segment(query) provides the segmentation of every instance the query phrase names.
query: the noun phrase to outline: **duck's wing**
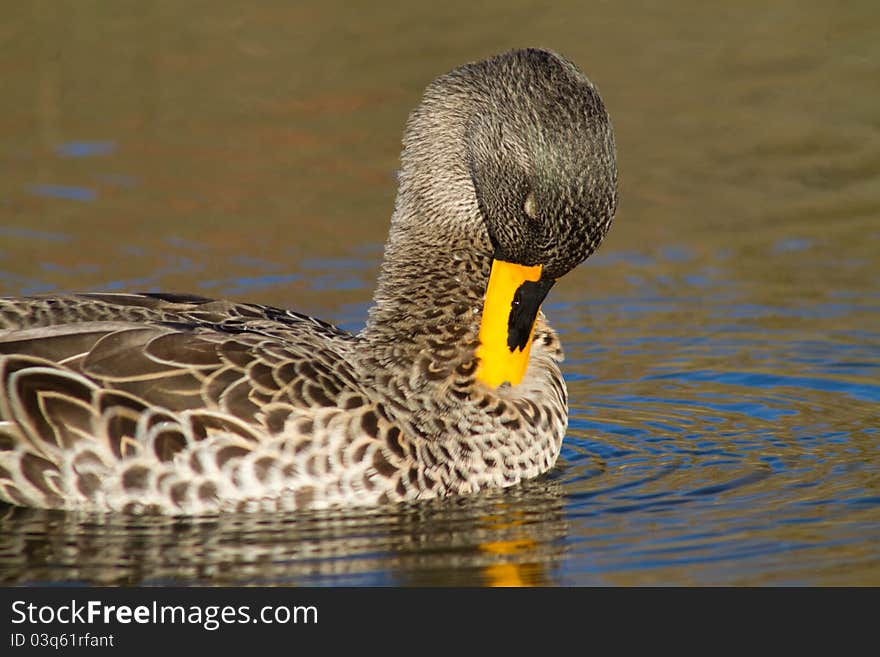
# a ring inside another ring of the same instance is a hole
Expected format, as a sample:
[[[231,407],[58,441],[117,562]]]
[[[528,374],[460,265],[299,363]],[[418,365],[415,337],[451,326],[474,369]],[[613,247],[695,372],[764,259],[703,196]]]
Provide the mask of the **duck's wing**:
[[[43,367],[78,373],[105,389],[129,393],[148,403],[173,411],[203,409],[223,411],[249,422],[266,423],[265,407],[284,402],[300,409],[338,405],[342,394],[360,390],[347,356],[355,337],[327,323],[298,313],[270,307],[174,295],[95,294],[64,297],[0,300],[0,313],[14,328],[0,331],[0,355],[43,361]],[[4,378],[0,382],[5,392],[11,382]]]
[[[86,497],[99,487],[98,472],[106,472],[107,457],[123,461],[144,456],[165,464],[207,438],[222,438],[231,458],[241,460],[280,433],[310,438],[314,416],[327,408],[358,408],[368,405],[345,355],[355,338],[326,323],[280,309],[190,298],[144,295],[89,295],[0,302],[5,323],[27,327],[0,331],[0,456],[5,451],[7,465],[15,462],[17,473],[0,471],[0,497],[26,504],[63,507],[73,485]],[[44,497],[43,502],[16,498],[21,476]],[[74,460],[81,457],[104,464],[96,470]],[[224,445],[214,448],[217,459]]]

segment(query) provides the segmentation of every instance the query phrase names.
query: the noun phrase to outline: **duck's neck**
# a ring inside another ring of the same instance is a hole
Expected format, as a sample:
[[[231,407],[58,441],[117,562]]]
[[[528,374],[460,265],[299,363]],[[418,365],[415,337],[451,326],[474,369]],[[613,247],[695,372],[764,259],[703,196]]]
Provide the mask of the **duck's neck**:
[[[374,300],[363,335],[371,344],[393,347],[400,355],[411,350],[415,354],[430,344],[470,343],[476,341],[491,263],[491,243],[481,223],[464,229],[458,219],[438,228],[435,221],[419,221],[414,209],[398,205],[385,252]],[[401,213],[409,215],[401,221]]]

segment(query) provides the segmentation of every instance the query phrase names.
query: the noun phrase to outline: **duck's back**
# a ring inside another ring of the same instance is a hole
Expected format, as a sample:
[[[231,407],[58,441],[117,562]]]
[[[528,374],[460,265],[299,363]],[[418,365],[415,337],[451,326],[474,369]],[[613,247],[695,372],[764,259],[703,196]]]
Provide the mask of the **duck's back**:
[[[301,473],[304,484],[287,505],[300,506],[317,492],[315,485],[331,483],[325,475],[334,467],[325,459],[346,454],[346,426],[373,410],[348,359],[355,337],[314,318],[275,308],[175,295],[97,294],[0,300],[0,497],[16,503],[69,508],[134,508],[171,505],[187,511],[259,503]],[[349,475],[364,474],[352,466]],[[274,438],[285,435],[284,445]]]

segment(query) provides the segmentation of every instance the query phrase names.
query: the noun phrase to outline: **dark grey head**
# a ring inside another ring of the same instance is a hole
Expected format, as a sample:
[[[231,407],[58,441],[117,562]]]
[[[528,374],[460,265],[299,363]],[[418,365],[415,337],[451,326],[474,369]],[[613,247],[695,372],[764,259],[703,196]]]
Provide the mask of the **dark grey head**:
[[[498,259],[525,265],[543,265],[543,278],[554,280],[576,266],[595,250],[610,226],[617,205],[617,173],[613,132],[604,104],[592,83],[570,62],[551,52],[535,49],[516,50],[456,69],[435,81],[426,94],[428,106],[461,102],[464,118],[465,158],[481,215]]]
[[[543,277],[558,278],[588,257],[595,250],[610,226],[617,205],[617,173],[613,133],[605,107],[595,87],[573,64],[551,52],[531,49],[513,51],[459,70],[454,74],[472,77],[485,85],[486,108],[471,118],[467,132],[470,171],[481,210],[498,259],[525,265],[543,265]]]

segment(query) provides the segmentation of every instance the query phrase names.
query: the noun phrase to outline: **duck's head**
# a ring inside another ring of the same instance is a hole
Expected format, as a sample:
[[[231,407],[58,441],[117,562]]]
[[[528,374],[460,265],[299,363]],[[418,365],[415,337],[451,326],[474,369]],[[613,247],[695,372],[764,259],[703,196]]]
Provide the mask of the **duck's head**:
[[[617,173],[613,133],[605,107],[595,87],[572,63],[550,52],[532,49],[515,51],[457,70],[484,82],[485,103],[469,119],[466,132],[467,162],[479,206],[498,260],[525,266],[541,266],[541,280],[554,280],[571,270],[595,250],[610,226],[617,204]]]
[[[582,262],[596,249],[610,226],[617,204],[617,171],[612,128],[603,103],[593,84],[571,63],[551,52],[530,49],[515,51],[459,69],[453,74],[480,88],[479,110],[470,115],[466,129],[467,164],[482,218],[485,223],[494,253],[481,324],[478,379],[494,387],[506,381],[516,385],[524,375],[534,326],[541,303],[556,280]]]
[[[404,250],[415,233],[428,240],[463,234],[493,262],[481,319],[478,378],[489,386],[520,382],[525,372],[536,318],[544,298],[556,280],[586,259],[598,246],[610,226],[617,205],[617,173],[613,132],[604,104],[592,83],[570,61],[545,50],[523,49],[459,67],[435,80],[428,88],[419,107],[411,114],[404,139],[398,208],[392,226],[391,248]]]

